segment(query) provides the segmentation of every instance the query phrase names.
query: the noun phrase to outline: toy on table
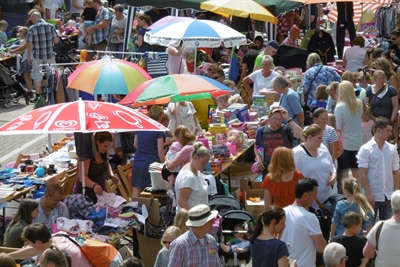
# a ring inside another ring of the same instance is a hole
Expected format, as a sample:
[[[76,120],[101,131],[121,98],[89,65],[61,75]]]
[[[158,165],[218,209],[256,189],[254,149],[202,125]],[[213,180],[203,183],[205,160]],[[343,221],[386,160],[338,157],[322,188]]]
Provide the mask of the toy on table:
[[[234,233],[233,237],[227,238],[227,240],[226,244],[222,244],[221,247],[225,252],[230,252],[230,251],[239,253],[247,251],[250,243],[247,239],[247,232],[243,224],[236,224],[234,227]]]

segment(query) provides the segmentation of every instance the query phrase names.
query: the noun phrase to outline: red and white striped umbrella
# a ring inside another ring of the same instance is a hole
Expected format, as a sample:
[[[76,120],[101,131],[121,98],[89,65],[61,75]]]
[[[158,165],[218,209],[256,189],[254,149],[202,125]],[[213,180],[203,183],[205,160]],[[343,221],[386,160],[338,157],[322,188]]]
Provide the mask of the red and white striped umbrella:
[[[391,4],[392,0],[374,0],[374,2],[367,2],[362,5],[362,2],[354,2],[354,15],[353,20],[354,18],[354,23],[357,25],[361,17],[362,12],[366,10],[371,10],[369,11],[375,12],[379,7]],[[338,16],[337,10],[336,3],[328,15],[328,19],[333,22],[337,22],[337,14]]]

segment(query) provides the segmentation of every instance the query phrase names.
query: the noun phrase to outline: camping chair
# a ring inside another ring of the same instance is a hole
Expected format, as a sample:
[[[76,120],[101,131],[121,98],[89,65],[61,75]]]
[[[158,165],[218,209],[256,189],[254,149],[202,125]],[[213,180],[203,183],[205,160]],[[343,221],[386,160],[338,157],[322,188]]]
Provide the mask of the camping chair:
[[[129,179],[129,175],[131,175],[132,171],[133,161],[131,161],[131,162],[127,164],[122,166],[120,164],[117,168],[116,173],[119,178],[121,182],[121,183],[125,189],[125,191],[130,197],[132,194],[132,187]]]
[[[127,203],[131,201],[130,200],[129,197],[124,188],[122,184],[122,182],[117,186],[111,179],[107,179],[109,180],[106,180],[106,191],[109,193],[114,193],[121,196],[125,199]]]

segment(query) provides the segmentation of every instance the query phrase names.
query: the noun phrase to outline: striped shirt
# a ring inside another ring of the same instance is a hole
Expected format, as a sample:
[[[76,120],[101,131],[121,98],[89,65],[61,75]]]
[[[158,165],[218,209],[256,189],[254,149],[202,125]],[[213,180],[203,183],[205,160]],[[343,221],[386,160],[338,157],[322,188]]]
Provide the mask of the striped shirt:
[[[45,60],[50,59],[54,57],[53,43],[53,39],[57,37],[56,30],[53,25],[48,23],[43,20],[39,20],[31,26],[28,30],[26,41],[33,44],[33,52],[32,57],[41,60]]]
[[[92,38],[92,44],[97,44],[102,42],[103,41],[107,41],[109,38],[109,27],[105,27],[105,28],[94,30],[94,32]],[[110,22],[112,15],[111,13],[107,8],[101,7],[101,9],[98,14],[94,22],[94,26],[95,25],[99,24],[105,20],[108,20],[110,24],[112,22]]]
[[[191,267],[189,266],[219,267],[220,263],[217,244],[215,240],[212,236],[208,234],[201,240],[197,238],[191,229],[183,234],[171,243],[170,250],[169,262],[168,267]]]

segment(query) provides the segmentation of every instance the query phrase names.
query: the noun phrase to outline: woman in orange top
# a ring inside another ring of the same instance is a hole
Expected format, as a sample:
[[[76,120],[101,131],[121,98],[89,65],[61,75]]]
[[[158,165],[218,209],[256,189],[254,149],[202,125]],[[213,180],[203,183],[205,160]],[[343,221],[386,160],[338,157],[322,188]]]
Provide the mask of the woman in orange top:
[[[303,176],[301,172],[297,171],[295,166],[293,153],[292,150],[285,147],[277,147],[274,151],[271,158],[271,161],[268,167],[269,174],[265,178],[263,182],[265,207],[268,207],[274,204],[279,206],[283,208],[294,203],[295,197],[295,186],[298,180],[300,180]]]

